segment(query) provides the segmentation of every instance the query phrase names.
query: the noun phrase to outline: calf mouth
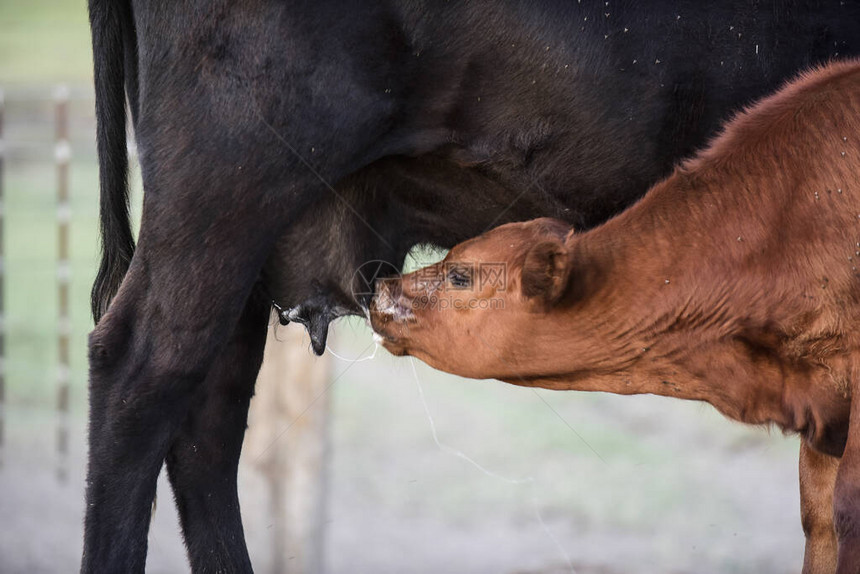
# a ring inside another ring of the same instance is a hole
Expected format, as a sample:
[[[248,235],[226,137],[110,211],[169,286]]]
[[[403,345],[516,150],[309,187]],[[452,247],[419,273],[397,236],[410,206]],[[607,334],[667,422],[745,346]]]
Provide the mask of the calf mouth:
[[[392,354],[398,356],[408,355],[409,326],[406,320],[396,320],[390,315],[378,313],[373,309],[373,305],[371,305],[371,317],[370,321],[373,332],[373,337],[375,342],[381,345]]]
[[[373,337],[374,342],[382,346],[390,353],[395,356],[407,356],[410,354],[406,345],[399,339],[394,339],[387,335],[384,335],[374,330]]]
[[[409,302],[403,296],[398,286],[380,285],[370,304],[370,322],[376,338],[387,350],[396,355],[406,355],[406,344],[410,327],[417,323],[417,319]]]

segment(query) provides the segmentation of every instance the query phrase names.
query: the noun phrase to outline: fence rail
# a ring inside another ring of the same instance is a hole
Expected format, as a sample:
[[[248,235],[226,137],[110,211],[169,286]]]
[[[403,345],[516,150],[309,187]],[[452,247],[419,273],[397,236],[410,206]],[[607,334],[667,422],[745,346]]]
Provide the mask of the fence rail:
[[[55,158],[57,174],[57,217],[58,237],[57,254],[58,322],[57,332],[58,339],[57,400],[56,406],[58,413],[57,446],[58,453],[57,474],[60,481],[66,481],[68,476],[70,383],[70,348],[71,326],[69,314],[70,298],[69,294],[71,270],[69,259],[69,229],[71,210],[69,198],[69,165],[71,157],[71,148],[69,140],[69,89],[61,85],[55,92],[55,113],[56,129]]]
[[[4,462],[5,432],[6,380],[5,367],[5,268],[4,223],[4,161],[5,155],[4,124],[5,100],[4,91],[0,87],[0,468]]]

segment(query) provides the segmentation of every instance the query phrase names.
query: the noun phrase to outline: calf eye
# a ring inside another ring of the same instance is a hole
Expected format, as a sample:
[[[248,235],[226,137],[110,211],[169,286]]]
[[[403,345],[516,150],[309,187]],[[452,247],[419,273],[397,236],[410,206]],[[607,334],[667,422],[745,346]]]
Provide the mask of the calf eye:
[[[452,287],[456,289],[468,289],[471,285],[471,275],[464,269],[453,269],[449,271],[448,276],[449,281]]]

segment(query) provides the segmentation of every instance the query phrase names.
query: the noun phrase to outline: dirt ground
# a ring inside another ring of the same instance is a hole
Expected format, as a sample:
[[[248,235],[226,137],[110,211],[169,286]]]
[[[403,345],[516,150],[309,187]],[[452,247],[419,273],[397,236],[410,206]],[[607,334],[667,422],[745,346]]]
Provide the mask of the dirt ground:
[[[418,376],[444,450],[435,444],[410,364],[380,351],[375,359],[354,364],[332,387],[332,448],[328,473],[330,489],[326,517],[326,572],[333,574],[392,573],[620,574],[713,573],[783,574],[800,571],[803,542],[799,518],[796,467],[797,439],[728,422],[707,406],[650,397],[618,397],[600,394],[539,392],[490,382],[465,381],[418,366]],[[9,407],[8,441],[0,476],[0,572],[7,574],[60,573],[77,569],[81,545],[85,457],[83,405],[79,405],[73,420],[72,452],[67,483],[56,480],[53,448],[56,420],[47,408]],[[148,573],[188,572],[169,489],[162,476],[158,507],[150,533]],[[240,491],[250,551],[257,572],[269,572],[269,521],[264,487],[250,464],[242,466]],[[342,356],[357,357],[369,342],[369,333],[348,325],[339,329],[333,343]],[[460,451],[490,472],[486,473],[450,450]],[[335,360],[335,377],[349,364]]]

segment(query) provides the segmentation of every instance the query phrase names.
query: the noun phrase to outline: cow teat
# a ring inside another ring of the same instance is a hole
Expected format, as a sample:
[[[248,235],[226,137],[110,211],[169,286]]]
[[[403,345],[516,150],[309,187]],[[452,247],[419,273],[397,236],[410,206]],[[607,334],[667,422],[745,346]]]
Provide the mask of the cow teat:
[[[310,338],[313,351],[317,355],[321,355],[325,352],[329,325],[336,318],[352,314],[358,314],[358,308],[340,304],[328,294],[321,293],[305,299],[302,303],[290,308],[275,305],[281,324],[296,323],[303,325],[306,329]]]
[[[290,323],[289,312],[290,314],[290,309],[286,309],[278,304],[278,303],[272,300],[272,306],[275,310],[278,317],[279,323],[280,325],[285,326]]]
[[[303,304],[290,309],[284,313],[279,314],[281,324],[287,324],[293,322],[303,325],[306,329],[310,338],[313,351],[318,357],[325,352],[329,324],[336,316],[331,313],[326,309],[311,305]]]
[[[314,353],[319,357],[325,352],[328,332],[329,324],[333,317],[320,315],[313,318],[306,326]]]

